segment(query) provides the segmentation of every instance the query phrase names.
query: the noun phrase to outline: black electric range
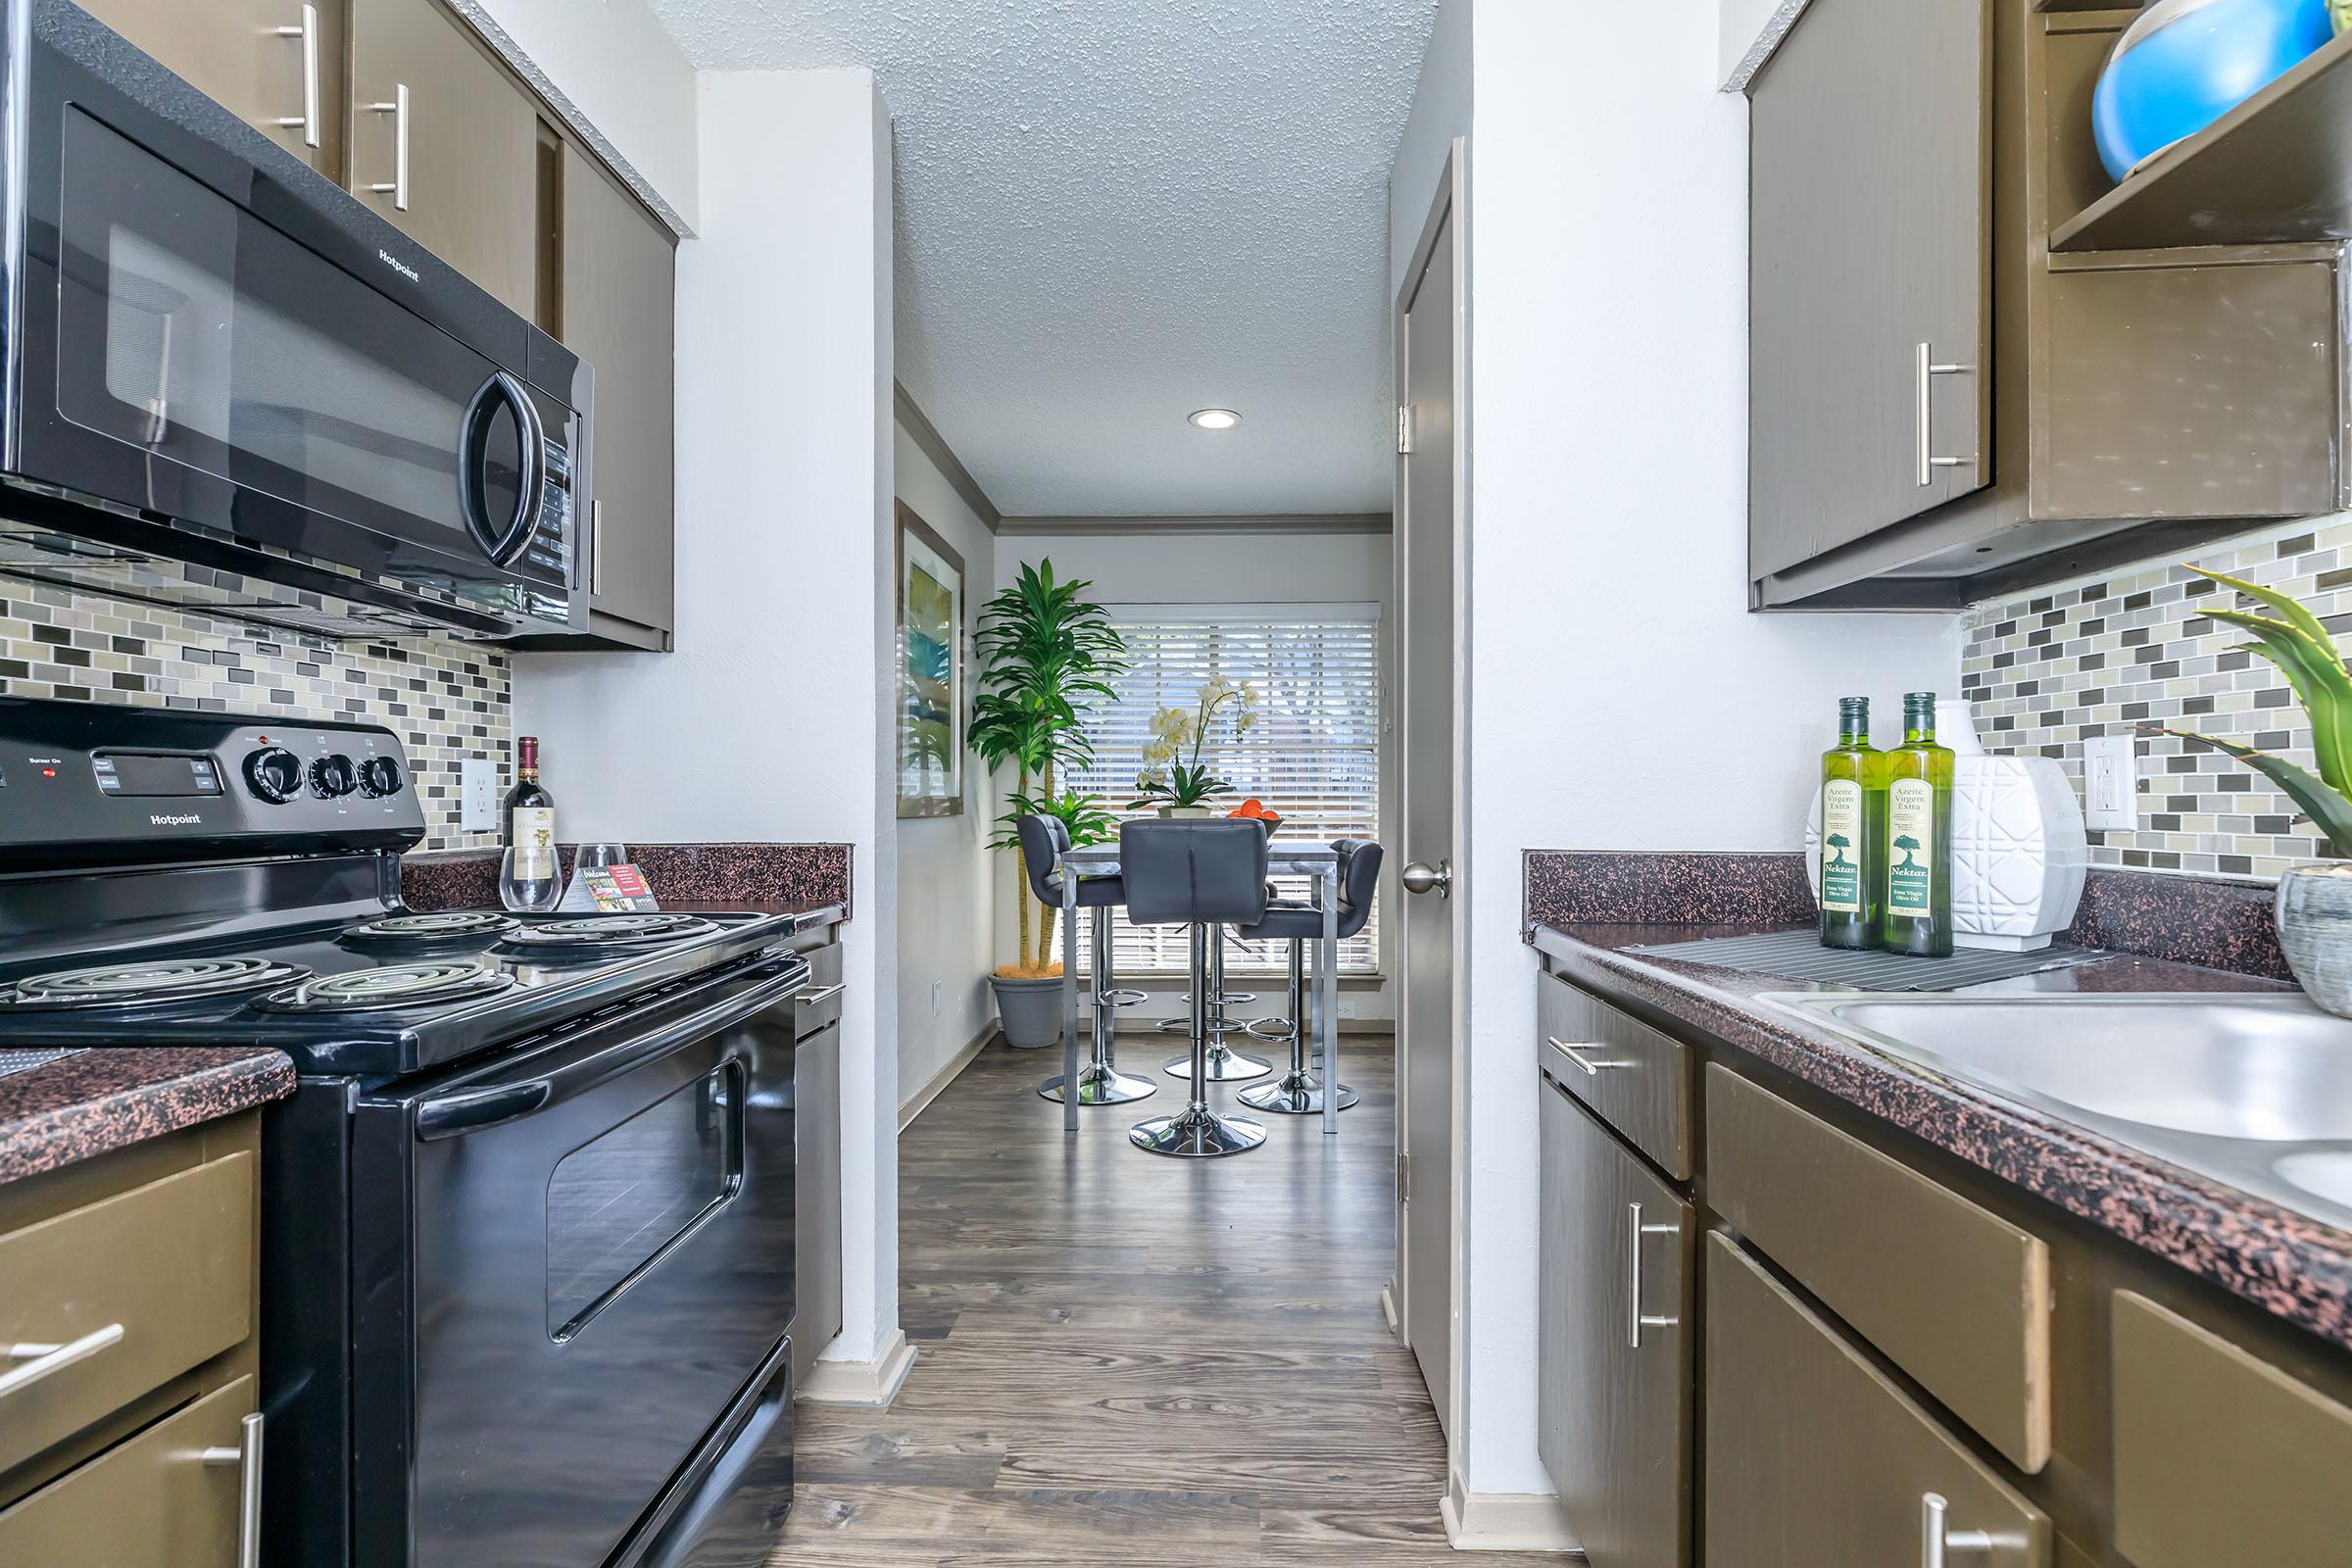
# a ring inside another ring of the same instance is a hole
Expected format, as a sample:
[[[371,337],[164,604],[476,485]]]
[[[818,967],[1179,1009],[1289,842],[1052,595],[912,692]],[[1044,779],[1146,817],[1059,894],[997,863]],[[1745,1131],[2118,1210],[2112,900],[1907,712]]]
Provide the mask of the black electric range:
[[[422,838],[423,818],[397,736],[372,726],[0,699],[0,1049],[250,1045],[281,1049],[298,1064],[300,1088],[265,1112],[263,1143],[264,1561],[289,1568],[729,1568],[760,1562],[790,1495],[790,1322],[795,1282],[793,1005],[808,967],[786,948],[794,916],[731,913],[516,918],[495,910],[419,914],[400,905],[398,855]]]

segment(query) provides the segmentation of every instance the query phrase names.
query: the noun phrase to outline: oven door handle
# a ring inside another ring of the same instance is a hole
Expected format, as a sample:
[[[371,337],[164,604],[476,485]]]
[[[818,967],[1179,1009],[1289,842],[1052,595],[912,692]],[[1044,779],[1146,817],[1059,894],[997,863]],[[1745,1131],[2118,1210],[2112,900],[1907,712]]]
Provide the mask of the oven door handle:
[[[798,957],[784,957],[749,970],[757,982],[642,1035],[632,1035],[613,1048],[593,1053],[547,1072],[513,1081],[457,1090],[421,1100],[415,1107],[416,1135],[422,1143],[463,1136],[525,1117],[570,1099],[731,1026],[783,1000],[808,978],[808,964]],[[600,1031],[613,1027],[612,1020],[593,1026]]]

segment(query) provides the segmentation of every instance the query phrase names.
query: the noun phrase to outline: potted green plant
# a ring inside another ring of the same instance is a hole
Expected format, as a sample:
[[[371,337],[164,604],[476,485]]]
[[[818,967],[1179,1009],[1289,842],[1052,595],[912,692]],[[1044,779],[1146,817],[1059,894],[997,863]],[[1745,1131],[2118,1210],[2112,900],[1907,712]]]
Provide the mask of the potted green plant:
[[[1145,768],[1136,780],[1139,798],[1129,804],[1128,810],[1155,808],[1161,817],[1204,817],[1212,814],[1211,801],[1235,793],[1235,785],[1211,773],[1202,760],[1206,743],[1222,722],[1237,742],[1253,726],[1258,696],[1247,683],[1234,683],[1217,676],[1200,687],[1194,710],[1160,709],[1152,721],[1152,738],[1143,750]]]
[[[1102,607],[1082,598],[1091,582],[1056,580],[1050,560],[1022,567],[1017,580],[984,605],[975,643],[982,665],[968,744],[992,770],[1009,761],[1016,768],[1016,782],[992,848],[1010,849],[1018,919],[1016,961],[999,967],[991,978],[1007,1043],[1027,1050],[1052,1045],[1059,1038],[1061,966],[1053,960],[1055,909],[1033,899],[1016,825],[1024,814],[1057,815],[1070,830],[1073,847],[1102,842],[1115,828],[1096,798],[1058,788],[1061,776],[1093,756],[1081,722],[1094,702],[1113,696],[1108,679],[1124,670],[1124,644]]]
[[[2329,633],[2309,610],[2284,593],[2210,570],[2203,574],[2271,609],[2273,615],[2228,609],[2204,611],[2210,618],[2242,628],[2255,638],[2252,648],[2283,671],[2310,719],[2318,776],[2287,760],[2227,740],[2185,731],[2173,732],[2240,760],[2278,784],[2316,827],[2334,858],[2292,866],[2281,876],[2274,908],[2281,947],[2297,979],[2318,1004],[2336,1015],[2352,1017],[2352,680]]]

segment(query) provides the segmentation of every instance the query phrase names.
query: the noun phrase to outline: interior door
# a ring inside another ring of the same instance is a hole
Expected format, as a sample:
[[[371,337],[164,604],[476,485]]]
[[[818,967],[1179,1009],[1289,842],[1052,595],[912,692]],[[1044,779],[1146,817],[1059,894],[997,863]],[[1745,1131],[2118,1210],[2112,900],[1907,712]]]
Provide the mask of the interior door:
[[[1448,881],[1454,857],[1456,738],[1455,545],[1458,468],[1455,413],[1460,319],[1457,186],[1460,155],[1458,144],[1398,303],[1396,324],[1401,446],[1396,514],[1401,635],[1403,885],[1408,895],[1400,901],[1402,964],[1398,1042],[1399,1121],[1398,1310],[1403,1338],[1418,1361],[1442,1425],[1450,1423],[1453,1085],[1457,1025],[1454,963],[1454,907]]]
[[[83,9],[211,98],[277,138],[280,144],[318,171],[332,174],[339,170],[342,143],[341,95],[343,45],[342,6],[331,0],[212,0],[200,5],[184,0],[80,0]]]

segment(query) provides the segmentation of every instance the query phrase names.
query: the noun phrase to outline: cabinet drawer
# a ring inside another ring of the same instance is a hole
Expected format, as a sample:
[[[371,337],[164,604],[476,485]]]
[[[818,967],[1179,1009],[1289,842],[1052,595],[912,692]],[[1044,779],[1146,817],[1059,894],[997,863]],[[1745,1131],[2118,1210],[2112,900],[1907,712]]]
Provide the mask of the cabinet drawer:
[[[0,1471],[15,1465],[249,1337],[254,1272],[255,1160],[239,1152],[0,1237],[0,1343],[65,1345],[93,1340],[91,1351],[0,1397]]]
[[[1688,1180],[1691,1173],[1689,1110],[1692,1069],[1690,1052],[1680,1043],[1547,972],[1538,977],[1540,1053],[1543,1070],[1676,1179]]]
[[[1975,1568],[2046,1568],[2052,1552],[2050,1522],[1727,1238],[1716,1234],[1706,1247],[1706,1335],[1705,1536],[1707,1568],[1841,1568],[1925,1562],[1932,1497],[1942,1499],[1949,1560]],[[2226,1555],[2204,1564],[2248,1559]]]
[[[796,1039],[804,1039],[839,1020],[842,1011],[843,984],[843,953],[839,942],[809,951],[805,955],[810,966],[809,978],[793,999]]]
[[[2343,1568],[2352,1537],[2352,1498],[2343,1482],[2352,1471],[2352,1412],[2218,1337],[2136,1296],[2119,1293],[2112,1303],[2116,1544],[2137,1568],[2209,1568],[2220,1562],[2259,1563],[2267,1568]]]
[[[2023,1471],[2037,1472],[2049,1457],[2049,1253],[2045,1243],[1718,1065],[1706,1072],[1708,1191],[1711,1205],[1729,1224],[1802,1284]]]
[[[28,1565],[71,1565],[74,1568],[230,1568],[238,1562],[240,1464],[207,1464],[201,1456],[206,1448],[239,1449],[242,1418],[256,1409],[256,1382],[247,1376],[163,1420],[0,1512],[0,1562]]]

